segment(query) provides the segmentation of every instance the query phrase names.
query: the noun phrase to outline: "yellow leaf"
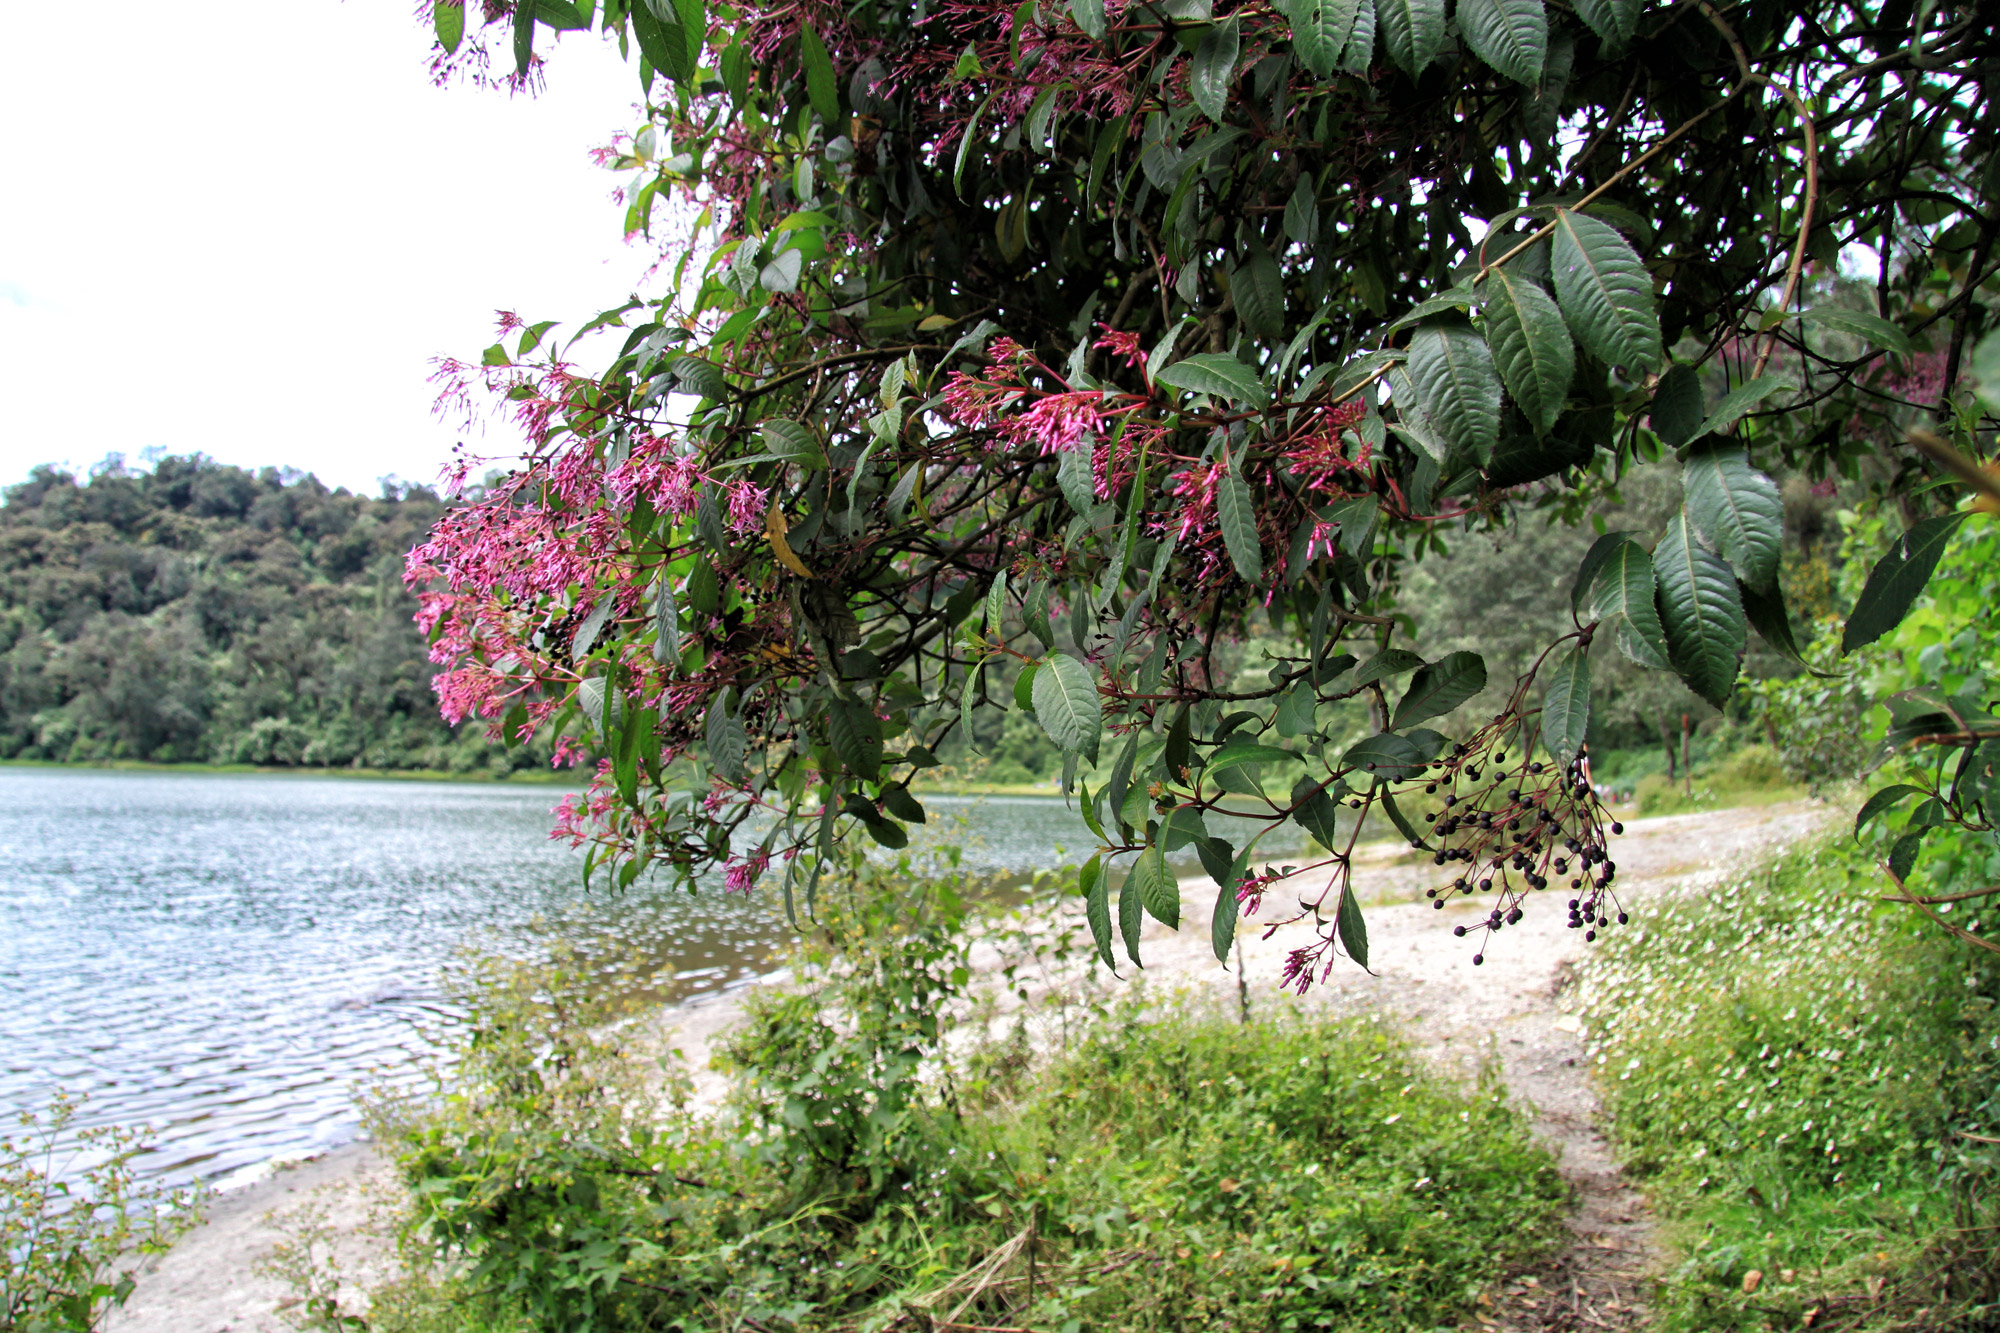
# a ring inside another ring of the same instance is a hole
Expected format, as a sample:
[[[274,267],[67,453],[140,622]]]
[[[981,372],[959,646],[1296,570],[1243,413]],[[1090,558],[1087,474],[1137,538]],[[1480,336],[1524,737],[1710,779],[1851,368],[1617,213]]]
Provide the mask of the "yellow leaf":
[[[939,314],[932,314],[919,322],[917,327],[920,332],[932,332],[946,328],[956,322],[952,318]]]
[[[790,547],[785,537],[789,524],[778,503],[774,497],[766,518],[766,535],[779,562],[787,569],[803,578],[812,579],[813,575]]]

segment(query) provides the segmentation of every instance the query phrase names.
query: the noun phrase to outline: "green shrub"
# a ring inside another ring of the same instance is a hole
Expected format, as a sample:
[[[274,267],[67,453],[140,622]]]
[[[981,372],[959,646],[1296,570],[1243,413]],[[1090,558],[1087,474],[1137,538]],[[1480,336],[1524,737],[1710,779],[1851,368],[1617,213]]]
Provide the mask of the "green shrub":
[[[952,1026],[979,1011],[965,952],[963,880],[910,875],[907,864],[819,894],[821,929],[801,960],[796,989],[757,996],[722,1060],[734,1088],[719,1118],[693,1117],[624,1030],[578,997],[583,977],[490,963],[466,987],[458,1060],[435,1101],[380,1112],[410,1190],[408,1278],[375,1300],[368,1326],[389,1333],[468,1330],[875,1329],[908,1317],[1036,1329],[1426,1329],[1454,1321],[1503,1268],[1531,1261],[1559,1236],[1566,1188],[1490,1077],[1469,1090],[1422,1071],[1401,1043],[1376,1023],[1283,1021],[1250,1026],[1175,1005],[1100,1012],[1065,1050],[1036,1052],[1023,1025],[989,1038],[986,1025]]]
[[[1763,744],[1751,744],[1694,767],[1691,785],[1667,777],[1664,772],[1653,772],[1637,781],[1634,800],[1643,815],[1663,815],[1764,803],[1796,797],[1803,793],[1791,783],[1777,750]]]
[[[1809,1308],[1873,1307],[1872,1294],[1900,1274],[1909,1288],[1895,1318],[1920,1305],[1937,1315],[1979,1298],[1991,1275],[1969,1229],[1990,1187],[1990,1165],[1972,1156],[1962,1130],[1991,1136],[1998,1109],[1989,1100],[2000,1072],[2000,960],[1943,935],[1909,910],[1879,901],[1886,882],[1866,852],[1849,842],[1807,847],[1710,890],[1643,902],[1599,948],[1582,975],[1583,1012],[1616,1143],[1671,1220],[1681,1261],[1662,1291],[1661,1328],[1756,1328],[1774,1318],[1793,1327]],[[1950,1291],[1927,1275],[1971,1253],[1987,1278],[1957,1276]]]

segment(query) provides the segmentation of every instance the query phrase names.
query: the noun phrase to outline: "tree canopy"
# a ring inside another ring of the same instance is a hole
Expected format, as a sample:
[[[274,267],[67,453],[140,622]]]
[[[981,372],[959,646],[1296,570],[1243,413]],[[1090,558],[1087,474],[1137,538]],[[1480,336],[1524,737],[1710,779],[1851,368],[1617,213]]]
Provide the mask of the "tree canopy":
[[[487,0],[479,14],[436,0],[437,71],[535,83],[558,32],[598,30],[631,58],[646,119],[604,155],[623,176],[628,230],[660,243],[672,291],[567,328],[513,320],[477,363],[446,366],[449,395],[503,394],[529,442],[526,466],[445,516],[410,561],[452,719],[477,714],[521,738],[550,723],[601,760],[595,789],[569,828],[619,885],[655,868],[689,881],[717,866],[741,889],[769,870],[796,911],[839,839],[856,831],[894,848],[926,814],[909,784],[984,710],[1025,710],[1065,753],[1064,785],[1100,848],[1081,873],[1099,951],[1136,950],[1142,912],[1178,926],[1183,906],[1165,854],[1192,843],[1216,879],[1215,948],[1279,877],[1319,930],[1286,974],[1302,989],[1342,951],[1366,961],[1346,851],[1376,817],[1434,855],[1442,894],[1489,892],[1495,930],[1554,885],[1583,930],[1616,916],[1605,814],[1576,766],[1607,655],[1673,676],[1712,704],[1732,695],[1751,636],[1798,660],[1783,587],[1781,477],[1842,484],[1897,505],[1912,526],[1847,626],[1853,643],[1892,627],[1922,586],[1989,423],[1968,393],[2000,224],[1992,13],[1982,5],[1601,0],[854,0],[735,5],[698,0]],[[1510,679],[1493,679],[1472,622],[1439,654],[1398,601],[1414,566],[1450,581],[1452,544],[1484,530],[1600,527],[1635,467],[1676,469],[1683,496],[1656,529],[1602,529],[1571,576],[1573,618]],[[1215,810],[1308,831],[1328,850],[1307,867],[1272,867],[1206,829]]]

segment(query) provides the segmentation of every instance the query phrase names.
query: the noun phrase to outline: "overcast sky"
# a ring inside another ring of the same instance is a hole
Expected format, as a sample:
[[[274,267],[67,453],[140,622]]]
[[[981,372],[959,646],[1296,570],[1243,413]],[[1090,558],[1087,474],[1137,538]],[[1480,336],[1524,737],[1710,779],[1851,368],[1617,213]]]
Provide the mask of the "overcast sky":
[[[637,74],[592,34],[567,35],[552,60],[549,91],[534,99],[427,83],[428,30],[414,19],[415,0],[228,0],[204,10],[146,0],[105,0],[82,11],[65,5],[10,5],[8,70],[0,92],[0,484],[12,484],[42,461],[86,470],[109,453],[202,452],[241,466],[285,465],[316,473],[329,484],[372,490],[383,475],[433,482],[461,431],[432,415],[431,358],[447,353],[477,359],[498,308],[578,323],[633,291],[651,256],[622,242],[614,176],[590,164],[588,150],[634,124]],[[474,443],[489,454],[512,445],[498,422]]]

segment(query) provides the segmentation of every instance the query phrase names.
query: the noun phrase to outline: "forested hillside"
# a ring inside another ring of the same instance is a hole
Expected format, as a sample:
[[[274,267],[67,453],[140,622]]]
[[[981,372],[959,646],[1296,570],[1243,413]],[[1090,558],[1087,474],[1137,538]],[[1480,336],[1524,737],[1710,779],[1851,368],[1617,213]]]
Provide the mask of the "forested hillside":
[[[326,488],[316,478],[278,467],[252,472],[197,456],[164,458],[148,472],[109,463],[83,481],[54,467],[39,467],[0,503],[0,757],[71,761],[134,760],[399,769],[506,770],[536,763],[533,749],[505,751],[474,725],[452,731],[438,717],[424,641],[412,622],[414,602],[401,584],[402,557],[442,511],[442,501],[426,487],[387,485],[377,498]]]

